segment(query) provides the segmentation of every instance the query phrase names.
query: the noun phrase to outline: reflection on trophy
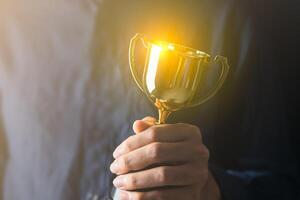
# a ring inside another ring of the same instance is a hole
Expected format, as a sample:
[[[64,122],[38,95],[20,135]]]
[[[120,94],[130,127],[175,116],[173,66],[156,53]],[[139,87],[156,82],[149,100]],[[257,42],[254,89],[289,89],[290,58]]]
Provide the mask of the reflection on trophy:
[[[215,95],[222,85],[229,71],[229,67],[226,57],[218,56],[211,62],[210,55],[201,51],[180,45],[166,42],[149,40],[140,34],[136,34],[131,40],[129,50],[129,56],[130,68],[135,81],[140,88],[159,110],[159,119],[157,124],[165,123],[171,112],[187,107],[195,106],[203,103]],[[142,46],[146,49],[146,53],[142,59],[143,64],[136,64],[139,58],[137,49],[138,41],[141,41]]]

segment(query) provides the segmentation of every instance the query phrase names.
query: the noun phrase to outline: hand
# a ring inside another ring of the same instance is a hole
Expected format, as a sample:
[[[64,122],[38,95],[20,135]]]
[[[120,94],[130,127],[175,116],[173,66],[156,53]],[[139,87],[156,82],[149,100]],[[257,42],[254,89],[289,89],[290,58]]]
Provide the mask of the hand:
[[[155,119],[150,117],[136,121],[133,126],[136,135],[131,136],[116,148],[113,155],[116,160],[111,164],[111,171],[118,175],[114,181],[114,185],[121,190],[120,195],[122,200],[128,199],[132,200],[147,199],[153,200],[154,199],[175,200],[179,199],[196,200],[208,200],[220,199],[220,191],[214,179],[209,172],[208,167],[209,151],[202,142],[201,132],[198,127],[192,125],[179,123],[180,124],[172,124],[154,125]]]

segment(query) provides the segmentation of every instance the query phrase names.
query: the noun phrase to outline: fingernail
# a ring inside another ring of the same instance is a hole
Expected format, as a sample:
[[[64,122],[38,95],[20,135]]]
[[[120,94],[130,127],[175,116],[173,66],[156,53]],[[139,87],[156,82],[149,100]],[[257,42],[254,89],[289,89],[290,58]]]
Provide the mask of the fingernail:
[[[118,166],[119,168],[118,163],[118,162],[116,159],[110,166],[110,170],[112,173],[116,173],[118,170]]]
[[[124,200],[128,200],[129,199],[129,195],[128,192],[124,191],[120,191],[119,195],[120,193],[120,199]]]
[[[124,185],[124,176],[120,176],[116,177],[113,181],[114,186],[118,188],[122,188]]]
[[[118,146],[113,153],[113,157],[116,158],[118,158],[122,153],[120,146]]]

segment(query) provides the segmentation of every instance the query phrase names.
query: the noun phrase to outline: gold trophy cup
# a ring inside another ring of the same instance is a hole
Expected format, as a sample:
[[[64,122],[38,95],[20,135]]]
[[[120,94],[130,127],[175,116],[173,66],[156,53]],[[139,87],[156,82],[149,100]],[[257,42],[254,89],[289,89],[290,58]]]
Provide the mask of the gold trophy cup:
[[[202,104],[216,94],[224,82],[228,73],[229,69],[227,58],[218,55],[211,63],[210,55],[201,51],[180,45],[161,41],[156,41],[150,40],[140,34],[136,34],[130,41],[129,52],[129,60],[131,72],[135,81],[138,86],[149,99],[157,108],[159,112],[159,119],[157,124],[161,124],[165,123],[168,117],[173,112],[188,107],[196,106]],[[146,48],[146,56],[142,59],[144,63],[139,68],[136,63],[137,57],[136,47],[139,41],[141,41],[142,46]]]

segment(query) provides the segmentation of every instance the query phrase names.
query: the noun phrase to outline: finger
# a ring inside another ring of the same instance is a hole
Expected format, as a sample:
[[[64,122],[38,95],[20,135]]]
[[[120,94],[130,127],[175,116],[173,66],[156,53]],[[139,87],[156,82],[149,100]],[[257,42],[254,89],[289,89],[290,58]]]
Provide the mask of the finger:
[[[140,120],[136,120],[133,124],[133,129],[136,134],[137,134],[145,130],[151,126],[155,125],[156,119],[151,117],[145,117],[144,119]]]
[[[165,124],[159,125],[152,126],[143,131],[136,135],[131,136],[128,138],[117,147],[113,154],[114,158],[116,158],[129,152],[152,143],[157,142],[178,142],[182,141],[189,140],[199,143],[202,143],[202,139],[200,131],[198,127],[192,125],[186,124]]]
[[[150,166],[169,165],[180,164],[193,161],[202,160],[207,161],[209,156],[207,148],[203,145],[196,146],[191,144],[187,142],[183,142],[181,143],[153,143],[138,149],[130,152],[117,158],[111,165],[110,169],[111,169],[112,173],[118,174],[122,174],[130,172],[144,169]],[[180,151],[177,150],[180,149]]]
[[[129,200],[133,199],[144,200],[152,200],[157,199],[170,200],[174,200],[193,199],[200,199],[200,195],[199,188],[195,188],[198,186],[190,186],[186,187],[176,187],[166,188],[156,189],[148,191],[132,191],[120,190],[120,199],[123,200]]]
[[[144,117],[142,120],[145,121],[147,121],[151,123],[155,124],[156,121],[157,123],[157,119],[153,117],[149,116]]]
[[[207,170],[196,169],[196,167],[190,164],[185,165],[175,166],[163,166],[137,172],[121,175],[116,177],[113,182],[114,186],[122,190],[136,190],[152,188],[171,186],[185,186],[194,184],[202,180],[200,179],[206,180],[207,176]]]

